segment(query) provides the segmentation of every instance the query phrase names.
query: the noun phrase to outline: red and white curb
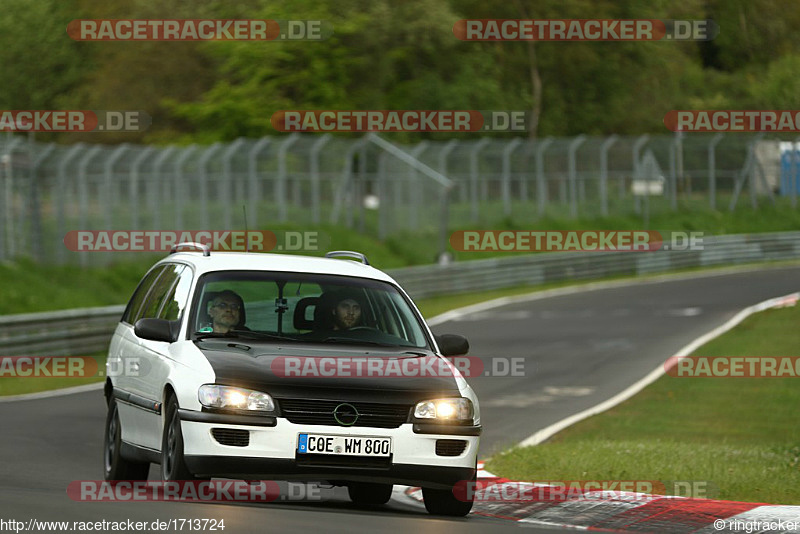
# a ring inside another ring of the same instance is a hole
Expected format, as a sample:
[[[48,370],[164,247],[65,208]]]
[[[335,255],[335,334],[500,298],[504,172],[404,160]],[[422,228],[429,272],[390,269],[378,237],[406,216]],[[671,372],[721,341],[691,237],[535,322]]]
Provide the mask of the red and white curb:
[[[475,500],[472,514],[518,522],[522,526],[550,526],[574,529],[611,532],[690,533],[706,534],[715,533],[800,533],[800,506],[787,506],[655,495],[627,492],[585,492],[580,497],[547,499],[546,492],[536,492],[544,498],[521,501]],[[517,493],[521,483],[496,476],[484,469],[483,461],[478,463],[478,487],[484,489],[490,487],[501,486],[490,493],[497,495],[503,495],[502,485],[508,485],[510,493]],[[419,502],[423,501],[421,488],[410,487],[405,490],[405,496]]]

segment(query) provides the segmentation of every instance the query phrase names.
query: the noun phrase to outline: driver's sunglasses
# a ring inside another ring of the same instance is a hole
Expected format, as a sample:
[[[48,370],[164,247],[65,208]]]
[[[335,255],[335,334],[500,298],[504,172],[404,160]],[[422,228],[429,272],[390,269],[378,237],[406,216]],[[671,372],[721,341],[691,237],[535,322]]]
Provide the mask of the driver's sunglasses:
[[[230,303],[220,302],[222,303],[217,303],[212,305],[212,307],[220,308],[221,309],[226,309],[232,311],[240,311],[242,307],[241,306],[240,304],[234,303]]]

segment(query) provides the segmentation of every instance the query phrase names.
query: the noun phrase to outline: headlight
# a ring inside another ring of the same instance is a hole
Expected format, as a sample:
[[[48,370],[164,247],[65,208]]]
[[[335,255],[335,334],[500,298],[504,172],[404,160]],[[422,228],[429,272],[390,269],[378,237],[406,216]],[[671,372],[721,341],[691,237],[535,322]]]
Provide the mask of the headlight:
[[[261,411],[269,412],[275,410],[275,405],[271,396],[266,393],[240,388],[211,384],[207,384],[200,387],[198,393],[198,399],[203,406],[211,408],[225,408],[242,410]]]
[[[445,398],[419,402],[415,407],[414,416],[419,419],[430,419],[444,421],[471,421],[475,413],[471,401],[466,398]]]

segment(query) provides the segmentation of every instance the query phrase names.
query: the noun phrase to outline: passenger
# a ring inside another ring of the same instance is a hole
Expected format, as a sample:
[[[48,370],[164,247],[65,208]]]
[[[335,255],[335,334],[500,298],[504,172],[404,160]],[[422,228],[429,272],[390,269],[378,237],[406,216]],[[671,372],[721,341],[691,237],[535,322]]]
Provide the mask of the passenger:
[[[338,298],[332,310],[333,322],[333,330],[347,330],[361,325],[362,317],[362,309],[358,298],[353,294],[345,293]]]

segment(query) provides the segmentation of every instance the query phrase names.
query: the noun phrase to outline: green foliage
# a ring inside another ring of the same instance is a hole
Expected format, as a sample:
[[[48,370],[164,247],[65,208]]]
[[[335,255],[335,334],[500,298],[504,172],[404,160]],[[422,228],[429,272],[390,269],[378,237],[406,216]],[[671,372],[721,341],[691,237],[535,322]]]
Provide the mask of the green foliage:
[[[269,118],[280,109],[540,109],[537,135],[557,135],[664,132],[663,115],[674,108],[794,108],[800,49],[794,30],[800,23],[800,5],[790,0],[689,0],[679,3],[669,1],[547,0],[404,0],[262,0],[186,2],[180,0],[115,2],[103,0],[6,0],[0,22],[4,45],[0,49],[0,64],[5,74],[0,90],[0,105],[7,109],[60,107],[78,109],[143,109],[155,119],[150,131],[140,135],[106,133],[103,141],[204,142],[274,134]],[[711,42],[461,42],[452,35],[453,23],[463,18],[596,18],[715,19],[721,31]],[[74,42],[65,35],[66,23],[75,18],[245,18],[323,20],[333,25],[334,35],[326,41],[225,42]],[[398,142],[438,137],[444,134],[394,135]],[[64,140],[96,142],[96,136],[64,135]]]

